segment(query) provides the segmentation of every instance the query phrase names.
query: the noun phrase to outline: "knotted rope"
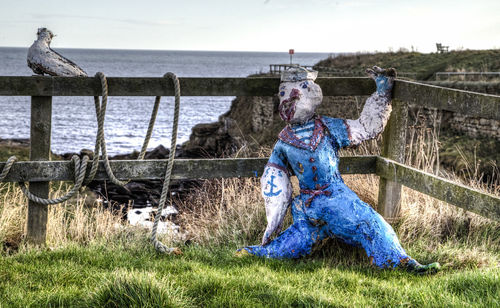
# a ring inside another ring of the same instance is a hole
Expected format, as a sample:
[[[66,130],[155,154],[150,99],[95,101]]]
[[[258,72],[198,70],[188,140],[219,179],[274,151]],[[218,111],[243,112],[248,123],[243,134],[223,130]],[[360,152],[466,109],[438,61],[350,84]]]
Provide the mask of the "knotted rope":
[[[171,147],[167,163],[167,167],[161,195],[152,230],[151,239],[155,248],[159,251],[165,253],[177,253],[180,251],[175,248],[170,248],[161,243],[157,238],[157,231],[162,211],[166,202],[176,148],[180,105],[180,84],[178,79],[175,74],[169,72],[163,76],[172,80],[174,84],[175,96],[174,118],[172,128]],[[123,187],[128,181],[123,182],[117,179],[113,173],[109,163],[104,134],[104,121],[107,104],[108,89],[106,76],[100,72],[95,75],[100,78],[102,90],[102,103],[100,103],[98,97],[94,97],[98,126],[98,130],[96,139],[96,143],[91,171],[88,178],[89,183],[94,178],[97,170],[98,164],[99,148],[102,152],[102,156],[106,172],[111,181],[115,184]],[[139,155],[137,160],[143,160],[151,137],[159,108],[161,96],[156,96],[155,103],[151,115],[146,135]]]
[[[111,168],[107,152],[104,131],[104,122],[107,104],[108,92],[108,88],[106,76],[101,71],[94,75],[100,79],[102,92],[102,103],[98,96],[94,96],[94,100],[97,122],[97,131],[93,158],[90,171],[87,177],[85,177],[89,157],[85,154],[82,160],[75,154],[71,160],[74,164],[75,172],[74,187],[65,195],[55,199],[49,199],[41,198],[33,194],[26,188],[25,183],[21,182],[19,184],[22,191],[27,197],[30,200],[43,205],[50,205],[65,202],[79,191],[81,187],[89,184],[94,179],[98,169],[99,159],[99,153],[101,150],[105,169],[108,176],[112,183],[124,187],[129,181],[118,181]],[[180,106],[180,84],[178,79],[175,74],[169,72],[164,75],[164,77],[172,80],[174,84],[175,96],[174,119],[172,129],[171,147],[167,163],[167,167],[158,209],[154,222],[152,230],[151,239],[155,248],[159,251],[165,253],[179,253],[180,249],[167,247],[157,239],[157,231],[163,208],[166,202],[175,155],[177,139],[178,125]],[[161,96],[156,96],[147,131],[138,160],[143,160],[150,140],[156,119],[161,99]],[[13,165],[17,160],[16,156],[11,156],[7,161],[0,175],[0,182],[4,180]]]

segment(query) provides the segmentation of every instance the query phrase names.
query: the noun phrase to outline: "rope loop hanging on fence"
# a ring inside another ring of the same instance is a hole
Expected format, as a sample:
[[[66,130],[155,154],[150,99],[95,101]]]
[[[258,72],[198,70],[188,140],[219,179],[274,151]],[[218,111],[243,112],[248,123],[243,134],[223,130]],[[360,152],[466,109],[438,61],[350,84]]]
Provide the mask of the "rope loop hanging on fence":
[[[88,161],[89,159],[87,155],[83,156],[82,162],[77,155],[74,155],[71,160],[74,166],[75,179],[74,180],[75,184],[69,192],[63,196],[55,199],[42,198],[35,195],[30,192],[23,181],[18,183],[24,195],[30,200],[37,203],[44,205],[50,205],[60,203],[66,201],[75,195],[79,190],[82,186],[83,180],[84,180]],[[5,166],[0,174],[0,183],[5,179],[14,163],[18,160],[16,156],[11,156],[7,161]]]
[[[175,74],[169,72],[164,75],[165,78],[171,79],[174,85],[175,93],[174,120],[173,118],[171,141],[171,145],[169,155],[167,162],[167,168],[165,172],[165,176],[160,199],[152,230],[151,239],[156,250],[163,253],[173,254],[181,254],[180,250],[177,248],[170,248],[166,246],[157,239],[157,229],[166,200],[168,192],[175,155],[177,139],[178,125],[180,105],[180,96],[181,96],[179,80]],[[157,96],[155,103],[155,108],[152,110],[155,118],[157,111],[161,96]],[[150,129],[152,130],[152,126],[150,121],[150,127],[147,132],[150,134]]]
[[[121,181],[116,178],[110,166],[104,133],[104,122],[107,105],[108,95],[108,90],[107,79],[104,73],[98,72],[95,76],[99,78],[101,84],[102,94],[102,104],[100,101],[98,96],[94,96],[94,102],[97,120],[97,132],[93,159],[90,173],[86,180],[85,184],[90,183],[94,178],[98,169],[99,153],[101,150],[105,169],[112,183],[123,187],[129,181]],[[145,156],[155,123],[160,103],[161,96],[156,96],[147,131],[140,153],[137,160],[143,160]]]
[[[79,191],[82,186],[85,176],[88,160],[89,162],[89,157],[86,155],[84,155],[81,161],[78,155],[73,155],[71,159],[74,165],[75,173],[75,184],[68,193],[61,197],[54,199],[47,199],[39,197],[31,193],[26,186],[24,182],[20,182],[18,183],[22,191],[26,197],[30,200],[39,204],[46,205],[51,205],[61,203],[66,201],[75,195]]]

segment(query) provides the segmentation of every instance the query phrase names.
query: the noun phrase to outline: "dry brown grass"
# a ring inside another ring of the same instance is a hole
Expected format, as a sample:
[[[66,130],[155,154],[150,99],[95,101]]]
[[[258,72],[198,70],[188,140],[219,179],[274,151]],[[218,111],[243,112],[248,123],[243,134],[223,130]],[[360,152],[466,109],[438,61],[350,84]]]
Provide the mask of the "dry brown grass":
[[[180,224],[194,241],[204,243],[214,243],[218,244],[231,243],[239,244],[253,241],[260,236],[262,231],[266,224],[265,212],[260,194],[260,185],[257,179],[250,178],[248,179],[225,179],[206,181],[193,193],[179,202],[180,212]]]
[[[56,247],[65,245],[71,243],[76,243],[85,245],[94,241],[110,240],[120,235],[125,227],[121,219],[121,215],[112,212],[104,208],[97,203],[92,206],[88,206],[87,195],[79,195],[79,196],[61,204],[49,206],[48,212],[47,235],[47,245],[50,247]],[[0,205],[0,243],[2,243],[6,252],[18,250],[24,236],[25,230],[27,211],[27,200],[22,193],[16,184],[0,184],[0,190],[2,199]],[[66,190],[64,185],[60,185],[58,189],[52,193],[53,198],[64,194]]]

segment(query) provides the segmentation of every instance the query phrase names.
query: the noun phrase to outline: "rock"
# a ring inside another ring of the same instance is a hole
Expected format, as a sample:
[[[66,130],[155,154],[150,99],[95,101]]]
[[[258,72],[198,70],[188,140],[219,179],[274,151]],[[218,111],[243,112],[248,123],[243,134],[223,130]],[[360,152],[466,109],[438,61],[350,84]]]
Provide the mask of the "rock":
[[[111,160],[111,159],[116,160],[133,160],[137,159],[139,155],[139,151],[135,150],[131,153],[127,154],[119,154],[108,158]]]
[[[0,144],[1,146],[10,147],[29,147],[30,143],[30,140],[28,139],[19,138],[5,139],[0,138]]]
[[[171,150],[166,149],[163,145],[160,145],[151,151],[146,153],[145,158],[146,159],[167,159],[169,155],[170,151]]]
[[[220,124],[216,122],[214,123],[204,123],[195,125],[192,129],[192,133],[196,136],[198,137],[209,136],[213,135],[219,129],[220,125]]]

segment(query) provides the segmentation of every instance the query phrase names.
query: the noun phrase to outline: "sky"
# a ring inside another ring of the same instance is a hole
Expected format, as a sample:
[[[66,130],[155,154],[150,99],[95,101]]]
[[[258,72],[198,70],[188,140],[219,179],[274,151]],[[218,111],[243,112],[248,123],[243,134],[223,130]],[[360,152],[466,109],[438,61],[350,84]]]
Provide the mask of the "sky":
[[[442,0],[401,0],[397,1],[381,0],[213,0],[144,0],[140,1],[92,0],[0,0],[0,46],[11,47],[29,47],[36,38],[37,27],[46,27],[56,34],[51,46],[55,48],[142,49],[177,50],[263,51],[282,52],[292,48],[297,52],[332,52],[395,51],[401,48],[423,52],[435,52],[437,41],[454,49],[483,49],[500,48],[500,0]]]

